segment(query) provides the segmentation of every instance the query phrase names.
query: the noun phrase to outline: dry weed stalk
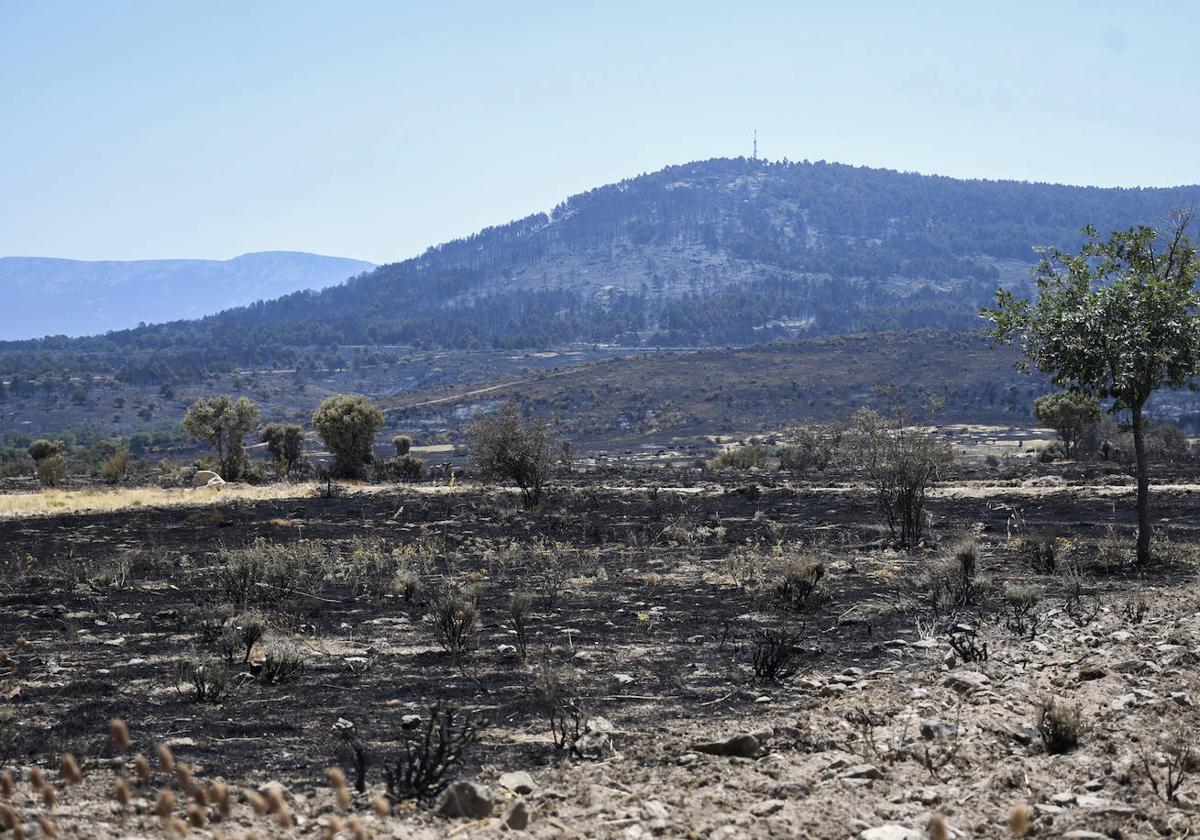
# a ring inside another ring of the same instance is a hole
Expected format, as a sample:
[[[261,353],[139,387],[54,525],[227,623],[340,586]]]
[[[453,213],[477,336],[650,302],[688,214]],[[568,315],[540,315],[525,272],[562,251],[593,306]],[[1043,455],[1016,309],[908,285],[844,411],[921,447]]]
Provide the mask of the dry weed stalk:
[[[60,767],[61,775],[65,778],[67,782],[73,785],[82,782],[82,773],[78,764],[73,755],[69,753],[65,753],[62,757]]]
[[[110,740],[113,746],[117,751],[122,752],[128,750],[131,746],[131,741],[127,725],[122,719],[113,719],[110,724]]]
[[[174,758],[172,752],[168,746],[164,744],[160,744],[157,749],[157,753],[161,770],[165,775],[169,776],[173,773],[175,765]]]

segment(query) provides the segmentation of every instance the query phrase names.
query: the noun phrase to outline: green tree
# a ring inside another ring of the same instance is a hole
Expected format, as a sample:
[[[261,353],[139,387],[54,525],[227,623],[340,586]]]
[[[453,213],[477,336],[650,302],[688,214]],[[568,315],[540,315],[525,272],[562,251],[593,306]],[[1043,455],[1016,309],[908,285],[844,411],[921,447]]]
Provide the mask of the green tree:
[[[1043,252],[1035,272],[1037,300],[1017,299],[1010,291],[998,290],[995,309],[984,309],[982,314],[993,323],[992,337],[1005,343],[1020,339],[1026,359],[1020,366],[1048,373],[1054,383],[1102,399],[1112,399],[1111,412],[1129,412],[1133,434],[1137,481],[1138,563],[1150,561],[1149,478],[1143,416],[1146,401],[1159,387],[1180,388],[1190,383],[1200,367],[1200,304],[1194,286],[1200,267],[1195,248],[1187,233],[1193,213],[1179,213],[1169,234],[1161,241],[1157,231],[1144,225],[1113,233],[1102,241],[1091,224],[1083,230],[1087,240],[1077,255],[1055,249]]]
[[[312,417],[313,426],[328,449],[335,457],[334,472],[338,477],[358,479],[366,478],[366,467],[374,461],[373,447],[375,435],[384,418],[380,410],[363,396],[338,395],[324,400]]]
[[[397,457],[403,457],[409,454],[412,444],[411,438],[405,435],[398,435],[393,438],[393,443]]]
[[[39,463],[50,458],[61,456],[64,451],[64,445],[62,441],[45,439],[36,439],[28,447],[28,453],[35,463]]]
[[[269,423],[262,429],[260,439],[265,443],[274,461],[283,475],[288,475],[303,456],[304,444],[304,429],[296,424]]]
[[[1062,441],[1066,457],[1072,457],[1076,452],[1079,444],[1088,428],[1099,421],[1101,415],[1099,403],[1095,397],[1076,391],[1063,391],[1042,396],[1035,400],[1034,413],[1037,420],[1045,426],[1054,430]]]
[[[183,427],[192,436],[208,443],[215,449],[219,463],[219,471],[223,479],[234,481],[241,476],[247,464],[243,439],[260,421],[260,410],[255,402],[245,397],[233,401],[227,394],[199,399],[188,411],[183,420]]]
[[[484,480],[511,481],[520,488],[526,508],[536,506],[542,498],[545,484],[552,473],[554,440],[547,426],[539,419],[524,420],[515,404],[510,402],[494,416],[477,418],[466,430],[470,455],[476,473]]]

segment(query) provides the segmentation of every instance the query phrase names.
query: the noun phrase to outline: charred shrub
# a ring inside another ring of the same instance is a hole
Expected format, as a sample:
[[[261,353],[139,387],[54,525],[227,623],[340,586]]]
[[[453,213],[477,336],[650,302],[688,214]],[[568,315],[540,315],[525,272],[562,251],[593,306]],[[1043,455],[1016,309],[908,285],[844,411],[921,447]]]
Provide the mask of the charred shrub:
[[[394,802],[409,800],[427,801],[433,799],[452,781],[456,772],[461,769],[464,752],[476,741],[478,728],[470,713],[461,713],[452,706],[439,702],[429,708],[429,715],[423,726],[419,725],[414,730],[400,733],[400,754],[383,766],[388,798]]]
[[[319,545],[304,542],[288,545],[279,545],[258,537],[250,546],[239,549],[225,549],[218,554],[215,574],[217,594],[240,611],[255,607],[267,609],[296,610],[313,604],[305,600],[320,581],[318,572],[324,562],[323,551]]]
[[[454,587],[448,587],[431,601],[428,608],[427,617],[433,627],[440,644],[447,652],[455,656],[461,656],[471,647],[479,629],[476,598],[474,593]]]
[[[1058,565],[1058,545],[1054,538],[1039,536],[1031,536],[1021,540],[1019,545],[1021,553],[1032,571],[1039,574],[1054,574]]]
[[[305,661],[303,653],[299,647],[290,642],[277,640],[268,645],[261,667],[260,676],[262,682],[269,685],[281,683],[297,676],[304,671]]]
[[[1037,586],[1018,584],[1011,584],[1005,587],[1003,594],[1006,611],[1004,621],[1007,628],[1017,637],[1032,639],[1036,636],[1044,617],[1037,611],[1042,597],[1042,590]]]
[[[779,683],[785,681],[795,674],[797,668],[794,657],[797,637],[785,627],[776,629],[760,629],[754,633],[754,648],[752,660],[753,673],[757,681],[762,682]]]
[[[230,672],[226,663],[214,657],[191,657],[178,662],[176,686],[185,685],[191,690],[191,700],[202,703],[218,703],[224,698],[230,687]]]
[[[1037,730],[1044,746],[1049,754],[1055,755],[1068,753],[1078,746],[1082,725],[1081,711],[1079,705],[1071,705],[1051,697],[1046,697],[1038,704]]]
[[[568,752],[574,757],[581,757],[579,744],[587,730],[587,716],[579,700],[573,672],[543,663],[537,670],[537,692],[539,702],[549,722],[553,743],[558,750]]]
[[[825,573],[824,563],[817,557],[796,555],[785,558],[772,571],[773,580],[771,586],[776,599],[786,610],[799,611],[807,607]]]
[[[517,647],[522,660],[527,659],[528,649],[528,621],[533,603],[533,596],[527,593],[515,593],[510,603],[510,616],[516,637]]]

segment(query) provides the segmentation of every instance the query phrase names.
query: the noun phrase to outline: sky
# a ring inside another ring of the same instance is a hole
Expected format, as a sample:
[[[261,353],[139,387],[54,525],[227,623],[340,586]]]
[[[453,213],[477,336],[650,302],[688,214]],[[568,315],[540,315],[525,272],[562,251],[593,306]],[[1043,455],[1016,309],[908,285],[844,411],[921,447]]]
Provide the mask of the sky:
[[[1200,36],[1200,15],[1192,2],[841,2],[479,2],[207,0],[200,2],[0,0],[0,254],[84,259],[227,258],[252,250],[301,250],[388,263],[417,254],[431,245],[551,207],[572,194],[678,162],[748,154],[757,128],[760,157],[823,160],[965,177],[1129,186],[1200,183],[1200,93],[1192,57]]]

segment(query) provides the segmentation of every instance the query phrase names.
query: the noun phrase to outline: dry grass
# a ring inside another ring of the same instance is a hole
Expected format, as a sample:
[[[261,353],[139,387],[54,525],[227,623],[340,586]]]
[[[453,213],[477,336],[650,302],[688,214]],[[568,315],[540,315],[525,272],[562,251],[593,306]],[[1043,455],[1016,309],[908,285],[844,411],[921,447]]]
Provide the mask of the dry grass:
[[[69,513],[105,512],[140,507],[204,507],[216,505],[231,500],[258,500],[300,498],[313,495],[317,486],[312,483],[297,483],[260,486],[242,485],[227,485],[223,487],[204,487],[195,489],[146,487],[107,489],[93,488],[74,490],[48,489],[35,493],[0,494],[0,518],[18,518]],[[353,488],[351,492],[371,492],[374,488]]]
[[[227,484],[219,487],[183,488],[134,487],[124,488],[92,488],[77,490],[48,489],[34,493],[0,494],[0,520],[51,515],[96,512],[106,512],[141,507],[183,507],[206,508],[237,500],[267,500],[307,498],[318,494],[318,484],[313,482],[261,485]],[[454,488],[438,484],[406,485],[406,491],[431,494],[460,492],[479,486],[470,482],[458,482]],[[346,483],[341,486],[350,495],[379,493],[395,490],[395,485]]]

